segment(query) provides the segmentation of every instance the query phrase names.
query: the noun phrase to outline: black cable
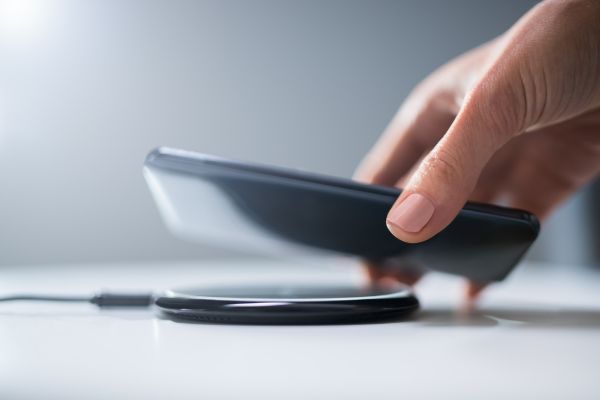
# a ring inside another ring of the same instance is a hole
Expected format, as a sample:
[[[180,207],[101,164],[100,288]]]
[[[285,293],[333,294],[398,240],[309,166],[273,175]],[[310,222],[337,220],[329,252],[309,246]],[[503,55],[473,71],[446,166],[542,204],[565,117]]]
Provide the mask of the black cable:
[[[119,293],[101,292],[92,296],[73,296],[51,295],[25,294],[19,294],[7,296],[0,296],[0,302],[27,301],[65,302],[75,302],[90,303],[102,308],[107,307],[147,307],[153,304],[155,296],[151,293]]]
[[[90,302],[90,296],[66,296],[46,295],[24,294],[16,294],[18,295],[4,296],[0,297],[0,302],[19,301],[41,301],[64,302]]]

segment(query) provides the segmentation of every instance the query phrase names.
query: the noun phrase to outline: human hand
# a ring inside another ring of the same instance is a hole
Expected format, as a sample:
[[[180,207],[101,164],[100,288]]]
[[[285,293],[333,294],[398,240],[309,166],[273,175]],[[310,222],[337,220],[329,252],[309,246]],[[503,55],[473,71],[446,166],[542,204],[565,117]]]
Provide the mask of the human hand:
[[[355,179],[374,184],[403,187],[403,191],[388,214],[386,223],[390,231],[400,240],[411,243],[427,240],[445,228],[456,216],[467,200],[495,203],[531,211],[543,220],[554,208],[600,173],[600,2],[595,0],[548,0],[536,6],[500,37],[453,60],[433,73],[413,90],[374,147],[365,158],[355,174]],[[416,282],[417,276],[407,276],[400,270],[384,270],[377,266],[369,267],[373,279],[391,275],[407,283]],[[474,299],[483,286],[472,281],[467,288],[467,297]]]

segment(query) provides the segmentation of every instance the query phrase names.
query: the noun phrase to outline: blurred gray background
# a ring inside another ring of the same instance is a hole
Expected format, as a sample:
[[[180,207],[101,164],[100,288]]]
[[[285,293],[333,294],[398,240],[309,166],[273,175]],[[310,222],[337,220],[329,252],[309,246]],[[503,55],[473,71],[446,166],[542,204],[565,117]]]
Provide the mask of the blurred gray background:
[[[0,264],[19,264],[191,258],[215,254],[214,250],[172,239],[163,226],[142,177],[141,168],[145,154],[155,146],[166,145],[237,158],[291,166],[348,177],[370,147],[411,88],[437,66],[456,55],[501,33],[536,2],[532,1],[255,1],[0,0]],[[588,190],[565,205],[544,227],[543,234],[529,258],[570,263],[598,263],[598,206],[600,198]]]

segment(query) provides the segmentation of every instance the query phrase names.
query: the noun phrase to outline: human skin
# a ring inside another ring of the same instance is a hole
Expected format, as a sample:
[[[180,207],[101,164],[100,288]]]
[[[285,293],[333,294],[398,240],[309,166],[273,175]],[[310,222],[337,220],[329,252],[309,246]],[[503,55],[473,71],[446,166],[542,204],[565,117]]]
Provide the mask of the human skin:
[[[441,231],[454,219],[467,200],[494,203],[530,211],[543,220],[562,202],[600,174],[600,0],[547,0],[537,5],[501,36],[451,61],[434,72],[413,90],[376,144],[357,169],[355,178],[363,182],[405,188],[387,215],[386,224],[393,235],[404,242],[415,243],[427,240]],[[419,277],[405,274],[402,270],[370,265],[372,278],[391,277],[413,284]],[[484,285],[471,281],[467,288],[467,297],[473,300]]]

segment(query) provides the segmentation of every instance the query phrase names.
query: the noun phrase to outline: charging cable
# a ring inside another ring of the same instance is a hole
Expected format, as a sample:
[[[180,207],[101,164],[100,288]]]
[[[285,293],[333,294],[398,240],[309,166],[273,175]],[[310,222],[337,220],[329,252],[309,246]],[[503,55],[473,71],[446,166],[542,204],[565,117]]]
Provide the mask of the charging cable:
[[[0,296],[0,303],[4,302],[27,301],[59,302],[78,303],[88,303],[93,304],[101,308],[116,307],[147,307],[153,304],[155,297],[153,293],[122,293],[100,292],[91,296],[72,296],[50,295],[26,294],[20,294],[8,296]]]

